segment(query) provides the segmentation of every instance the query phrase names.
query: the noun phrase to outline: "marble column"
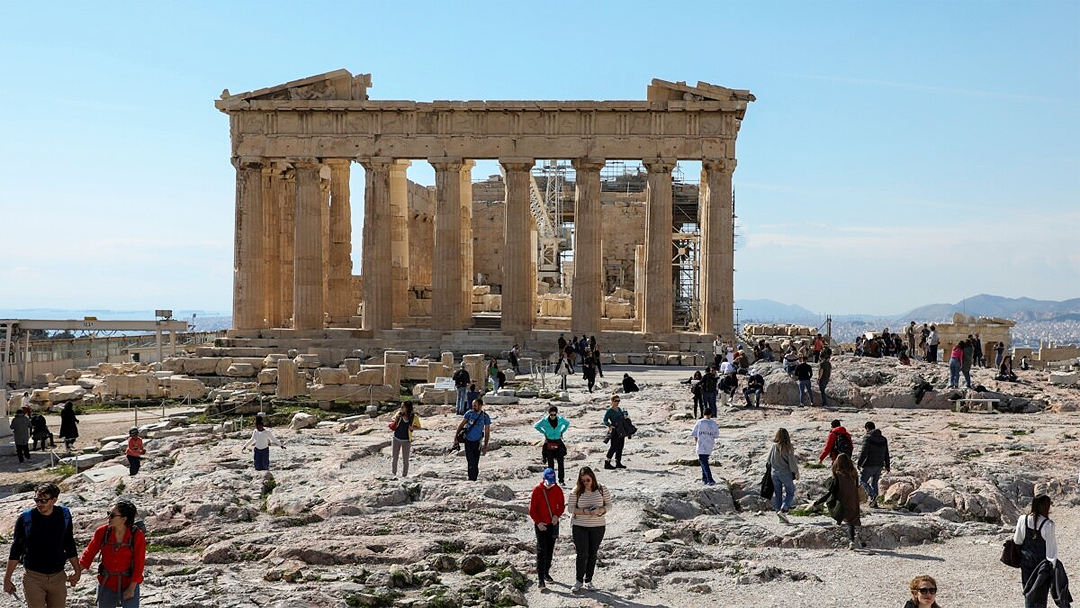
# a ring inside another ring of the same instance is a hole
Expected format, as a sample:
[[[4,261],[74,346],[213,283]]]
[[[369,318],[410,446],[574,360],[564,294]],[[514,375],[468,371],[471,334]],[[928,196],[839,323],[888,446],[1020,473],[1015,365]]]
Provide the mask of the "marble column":
[[[460,183],[459,187],[461,204],[461,235],[463,268],[462,273],[462,327],[472,327],[472,294],[475,277],[474,269],[472,225],[473,210],[471,170],[475,166],[475,162],[471,160],[465,160],[459,174]]]
[[[505,331],[532,331],[535,313],[532,294],[536,289],[532,271],[530,192],[530,172],[534,163],[534,159],[499,159],[505,174],[505,209],[501,328]]]
[[[330,188],[328,289],[328,299],[327,308],[332,323],[347,323],[357,312],[351,305],[353,299],[350,293],[352,270],[351,250],[352,240],[350,188],[351,159],[333,159],[327,161],[331,171]]]
[[[322,263],[325,274],[322,284],[323,292],[324,317],[329,318],[328,314],[330,301],[329,296],[329,278],[331,270],[330,258],[331,248],[330,196],[330,183],[331,171],[328,165],[324,164],[320,167],[320,203],[321,223]]]
[[[280,234],[282,183],[280,177],[280,169],[275,165],[268,164],[264,167],[262,176],[263,190],[263,239],[265,252],[264,279],[265,283],[264,314],[268,327],[280,327],[280,304],[281,294],[279,280],[281,272],[281,255]]]
[[[734,236],[732,187],[732,177],[736,164],[736,159],[703,160],[701,186],[702,257],[701,261],[702,333],[709,335],[720,335],[727,339],[734,338],[733,272]]]
[[[432,328],[438,330],[454,330],[461,329],[463,261],[461,246],[461,211],[460,174],[464,164],[462,158],[429,158],[436,171],[436,203],[434,237],[434,254],[432,276]]]
[[[322,205],[320,186],[320,166],[315,159],[302,159],[295,162],[295,202],[294,221],[295,229],[293,262],[293,328],[303,330],[322,329],[324,325],[324,308],[323,291],[324,275],[322,238],[323,234]]]
[[[391,221],[390,180],[392,161],[389,157],[374,157],[360,160],[366,172],[364,241],[362,245],[363,260],[362,264],[364,301],[363,328],[367,330],[387,330],[393,328],[393,304],[391,256]]]
[[[280,209],[281,217],[279,236],[281,247],[281,267],[282,271],[278,279],[281,297],[280,301],[281,327],[291,327],[293,315],[295,231],[296,185],[295,177],[296,173],[291,164],[286,164],[282,174],[282,196]]]
[[[648,185],[646,211],[644,313],[642,331],[649,334],[671,333],[672,329],[673,309],[672,237],[673,229],[672,172],[676,161],[657,159],[642,161],[648,172]]]
[[[264,163],[262,159],[238,158],[233,160],[237,171],[235,219],[234,260],[233,327],[237,329],[257,329],[265,326],[263,304],[265,297],[264,221],[262,172]]]
[[[571,332],[575,335],[599,333],[603,301],[602,242],[602,219],[600,193],[600,171],[604,165],[604,160],[588,159],[576,159],[571,161],[576,173],[576,182],[574,216],[575,228],[574,257],[574,272],[572,286],[572,305]]]
[[[394,323],[405,323],[409,316],[409,302],[410,298],[409,231],[408,188],[407,169],[412,163],[407,160],[394,160],[390,170],[391,243],[392,295],[392,315]]]

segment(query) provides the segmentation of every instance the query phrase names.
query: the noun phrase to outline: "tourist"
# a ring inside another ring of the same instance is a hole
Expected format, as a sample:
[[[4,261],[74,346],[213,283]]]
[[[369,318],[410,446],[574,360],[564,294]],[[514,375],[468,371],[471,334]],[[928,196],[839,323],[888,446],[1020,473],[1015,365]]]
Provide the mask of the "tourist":
[[[961,371],[965,379],[966,386],[969,390],[972,388],[971,379],[971,374],[972,362],[974,358],[974,350],[973,337],[969,336],[970,337],[962,342],[963,356],[961,362]]]
[[[469,404],[470,404],[476,399],[481,397],[482,395],[477,387],[475,382],[471,382],[468,390],[466,394],[467,406],[466,411],[468,411]],[[462,412],[463,416],[465,412]]]
[[[31,460],[29,444],[31,436],[31,423],[28,416],[29,408],[25,406],[17,410],[10,423],[10,427],[13,433],[13,438],[20,463]]]
[[[755,373],[749,377],[747,386],[743,392],[747,402],[747,407],[760,407],[760,403],[764,388],[765,382],[763,376],[759,373]],[[755,396],[755,402],[751,405],[751,395]]]
[[[419,418],[414,412],[414,404],[406,401],[401,407],[389,424],[392,434],[392,475],[396,477],[399,454],[402,460],[402,477],[408,477],[412,431],[421,429],[421,423]]]
[[[510,350],[507,355],[508,361],[515,374],[520,374],[519,366],[518,353],[518,345],[514,344]]]
[[[763,339],[764,346],[763,347],[763,357],[765,361],[769,362],[773,362],[775,357],[772,349],[770,344],[764,343]]]
[[[735,371],[731,371],[723,376],[720,381],[718,387],[719,393],[725,394],[725,406],[733,406],[734,396],[738,388],[738,379]],[[713,414],[715,417],[716,411],[715,400],[714,398]]]
[[[709,463],[709,459],[714,448],[716,439],[719,433],[719,429],[710,410],[706,409],[703,418],[697,421],[689,436],[697,440],[697,453],[702,472],[702,484],[710,486],[715,485]]]
[[[588,349],[589,351],[589,341],[587,337],[583,334],[580,339],[577,343],[577,353],[583,362],[587,354]]]
[[[592,582],[596,564],[599,547],[606,529],[606,515],[611,509],[611,499],[608,490],[600,485],[592,469],[584,466],[580,471],[578,479],[568,505],[572,515],[571,523],[573,539],[576,551],[576,581],[571,591],[576,593],[582,589],[594,590]]]
[[[824,448],[819,456],[819,464],[828,456],[833,462],[841,453],[846,454],[850,457],[853,453],[853,443],[849,432],[841,424],[839,420],[835,419],[831,421],[831,428]]]
[[[500,387],[500,382],[499,378],[500,370],[499,370],[496,358],[492,358],[487,369],[488,381],[493,388],[492,391],[497,393]]]
[[[994,348],[995,356],[995,367],[1000,367],[1001,363],[1003,359],[1005,349],[1005,345],[1001,340],[995,344]]]
[[[73,586],[80,580],[82,569],[78,557],[70,511],[65,507],[56,504],[61,490],[55,483],[44,483],[35,488],[35,508],[26,510],[15,520],[12,543],[4,581],[4,593],[13,594],[17,591],[11,578],[17,566],[22,562],[25,570],[22,582],[26,604],[34,608],[46,607],[57,608],[65,606],[67,593],[65,582]],[[65,561],[71,564],[73,571],[71,575],[65,576]]]
[[[789,346],[786,350],[785,354],[783,358],[784,370],[789,376],[793,375],[794,370],[800,360],[794,346]]]
[[[805,357],[799,357],[799,362],[793,371],[794,375],[798,382],[799,392],[799,406],[804,405],[804,395],[808,405],[813,406],[813,398],[811,385],[811,381],[813,373],[812,367],[807,363]]]
[[[986,362],[983,350],[983,347],[979,333],[975,333],[972,344],[973,344],[973,365],[981,367],[986,367]]]
[[[620,399],[618,395],[612,395],[610,406],[606,411],[602,422],[608,430],[608,440],[610,444],[604,464],[604,469],[617,469],[626,468],[621,463],[626,436],[619,430],[618,425],[626,415],[625,411],[620,408]],[[613,456],[615,460],[615,465],[610,464]]]
[[[822,350],[824,346],[822,335],[819,332],[815,337],[813,341],[812,346],[814,362],[816,363],[820,362],[820,358]]]
[[[146,455],[146,450],[143,445],[143,440],[140,435],[138,428],[133,427],[129,431],[129,436],[127,441],[125,453],[129,464],[129,474],[132,476],[137,475],[141,467],[141,459]],[[261,420],[257,417],[256,422],[257,427],[261,424]]]
[[[621,382],[623,391],[624,393],[628,393],[637,392],[640,390],[636,382],[628,373],[624,373],[624,375]]]
[[[558,351],[560,354],[564,352],[567,346],[567,342],[561,333],[557,341]]]
[[[255,429],[249,439],[241,448],[246,450],[249,446],[253,446],[254,462],[254,467],[256,471],[268,471],[270,462],[269,456],[271,444],[276,445],[283,449],[287,449],[274,435],[270,429],[265,427],[264,418],[262,415],[257,415],[255,421]],[[138,465],[134,465],[135,472],[138,472]],[[137,429],[132,430],[137,436]],[[141,439],[139,444],[141,448]]]
[[[931,325],[926,340],[928,350],[927,361],[932,364],[936,364],[937,358],[937,350],[940,340],[936,329],[936,325]]]
[[[901,353],[899,357],[898,356],[898,361],[900,365],[911,366],[911,361],[907,353]]]
[[[735,373],[737,368],[734,363],[724,360],[720,365],[718,371],[720,377],[724,376],[730,373]]]
[[[602,371],[601,353],[600,349],[594,346],[592,349],[593,362],[595,366],[596,371],[600,378],[604,378],[603,369]],[[589,339],[591,342],[595,341],[594,337]]]
[[[693,415],[695,419],[699,418],[704,415],[705,408],[703,404],[701,381],[702,383],[702,375],[700,371],[695,371],[689,381],[693,402]],[[699,416],[699,409],[701,413]]]
[[[740,349],[737,353],[734,364],[736,373],[741,374],[747,374],[749,368],[750,362],[746,352]]]
[[[548,415],[535,423],[534,428],[542,434],[545,439],[542,449],[542,460],[549,469],[554,469],[557,462],[559,484],[564,486],[564,459],[567,453],[567,449],[563,441],[563,436],[570,424],[565,418],[559,415],[557,406],[551,405],[548,410]]]
[[[911,598],[906,603],[904,608],[942,608],[936,601],[937,587],[936,580],[928,575],[914,577],[909,585],[909,589],[911,593]]]
[[[717,393],[719,385],[719,379],[716,373],[716,369],[713,365],[706,369],[705,375],[701,379],[701,391],[704,409],[712,412],[714,417],[717,415]]]
[[[950,377],[949,384],[949,388],[959,389],[959,380],[961,371],[964,352],[964,341],[962,340],[954,346],[950,353],[949,368]]]
[[[100,553],[101,559],[97,578],[98,584],[96,598],[98,608],[138,608],[140,600],[140,585],[143,581],[146,558],[146,540],[144,530],[136,524],[137,510],[132,501],[118,500],[109,511],[107,522],[96,529],[90,542],[82,554],[79,564],[84,571],[90,569],[96,556]]]
[[[1022,355],[1020,362],[1020,369],[1024,371],[1029,370],[1028,355]],[[1010,365],[1011,363],[1011,355],[1010,357]]]
[[[911,321],[909,325],[905,328],[905,336],[907,341],[908,353],[915,353],[915,341],[916,325],[915,321]]]
[[[857,335],[855,339],[854,346],[854,355],[858,357],[864,356],[865,337],[861,335]]]
[[[576,350],[572,344],[568,344],[563,351],[569,363],[571,375],[573,372],[573,367],[576,360]]]
[[[724,351],[724,344],[720,335],[717,336],[713,343],[713,349],[714,359],[713,366],[719,368],[720,365],[723,359]]]
[[[887,440],[871,421],[867,421],[864,426],[867,433],[863,441],[857,461],[858,466],[861,470],[860,477],[860,485],[867,491],[869,507],[878,507],[879,481],[882,470],[890,473],[890,458]]]
[[[860,513],[860,504],[858,490],[857,472],[848,454],[841,452],[832,465],[832,475],[826,482],[826,495],[815,501],[814,505],[826,504],[830,515],[838,524],[847,523],[848,527],[849,549],[855,549],[856,528],[861,526]],[[860,538],[861,547],[865,547],[866,543]]]
[[[593,392],[596,379],[596,370],[593,359],[590,353],[587,351],[582,360],[583,379],[584,379],[587,385],[587,389],[589,393]]]
[[[79,421],[75,414],[72,402],[69,401],[65,403],[60,415],[61,419],[61,423],[59,435],[64,441],[65,448],[66,452],[71,452],[74,445],[75,441],[79,435],[77,426]]]
[[[789,432],[784,428],[780,428],[774,436],[773,443],[767,456],[767,463],[769,464],[774,488],[773,505],[779,519],[785,523],[790,523],[787,517],[788,512],[794,500],[795,488],[794,481],[799,478],[798,460],[791,442]]]
[[[464,361],[462,361],[458,370],[455,371],[452,377],[455,383],[457,394],[456,410],[458,415],[463,415],[470,401],[468,397],[468,388],[471,382],[470,375],[467,369]]]
[[[550,569],[554,548],[559,532],[559,520],[565,510],[565,498],[561,487],[555,483],[556,479],[555,471],[550,467],[543,470],[542,479],[532,490],[529,510],[529,514],[534,524],[534,530],[536,537],[536,555],[538,586],[542,591],[548,582],[555,582],[550,575]]]
[[[55,447],[53,434],[49,429],[45,417],[39,412],[34,412],[30,420],[31,421],[33,445],[32,449],[37,450],[40,442],[40,450],[43,451],[47,448],[46,441],[51,447]]]
[[[924,361],[929,361],[929,347],[928,340],[930,333],[931,333],[927,323],[924,323],[920,331],[920,337],[919,346],[921,353],[922,351]]]
[[[821,406],[826,408],[827,404],[826,388],[831,377],[831,371],[832,365],[831,360],[831,356],[825,356],[821,361],[819,365],[819,371],[818,384],[821,397]]]
[[[994,379],[1001,381],[1014,382],[1018,382],[1018,376],[1014,373],[1012,363],[1012,355],[1006,355],[999,366],[997,375]],[[1026,363],[1022,358],[1022,370],[1026,364]]]
[[[1049,517],[1051,502],[1049,495],[1041,494],[1033,499],[1030,513],[1019,518],[1014,531],[1013,542],[1020,547],[1021,562],[1020,567],[1026,608],[1046,608],[1051,576],[1045,577],[1038,576],[1045,562],[1049,562],[1049,568],[1056,566],[1058,555],[1054,522]],[[1046,581],[1040,584],[1040,577]]]
[[[561,377],[561,390],[566,391],[567,389],[567,377],[573,373],[572,367],[566,353],[562,353],[556,365],[555,374]]]
[[[483,411],[483,401],[479,397],[472,401],[471,409],[464,414],[455,434],[455,438],[462,437],[467,461],[467,473],[469,481],[477,481],[479,474],[479,461],[481,456],[486,454],[490,437],[490,430],[491,420],[487,413]],[[483,439],[483,445],[479,442]]]

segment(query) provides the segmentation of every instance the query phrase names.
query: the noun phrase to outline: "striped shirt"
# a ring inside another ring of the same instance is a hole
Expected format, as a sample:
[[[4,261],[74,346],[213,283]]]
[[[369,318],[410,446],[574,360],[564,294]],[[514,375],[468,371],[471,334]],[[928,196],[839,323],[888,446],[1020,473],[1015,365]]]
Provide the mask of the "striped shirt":
[[[571,493],[568,507],[572,514],[571,526],[594,527],[601,527],[606,526],[605,515],[580,515],[575,512],[590,507],[603,508],[605,512],[611,510],[611,503],[610,494],[606,487],[601,492],[593,491],[586,491],[581,494]]]

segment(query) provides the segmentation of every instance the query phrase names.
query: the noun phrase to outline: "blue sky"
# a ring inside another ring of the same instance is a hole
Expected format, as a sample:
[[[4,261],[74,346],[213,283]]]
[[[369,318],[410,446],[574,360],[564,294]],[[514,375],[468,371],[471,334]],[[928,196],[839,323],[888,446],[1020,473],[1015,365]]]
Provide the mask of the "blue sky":
[[[7,2],[0,21],[0,212],[0,308],[230,309],[234,188],[226,117],[212,107],[221,90],[247,91],[339,68],[373,74],[372,99],[643,99],[650,78],[709,82],[755,93],[739,136],[735,182],[739,231],[735,296],[793,302],[820,313],[896,313],[930,302],[952,302],[979,293],[1061,300],[1080,294],[1080,1],[1059,2],[507,2]],[[431,184],[432,174],[415,162],[409,178]],[[473,178],[483,178],[492,167],[479,166]]]

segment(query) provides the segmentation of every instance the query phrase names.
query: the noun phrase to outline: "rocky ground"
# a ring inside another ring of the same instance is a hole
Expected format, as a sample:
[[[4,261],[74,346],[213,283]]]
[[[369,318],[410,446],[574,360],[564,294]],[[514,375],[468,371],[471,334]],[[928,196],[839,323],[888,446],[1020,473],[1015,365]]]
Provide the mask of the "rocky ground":
[[[574,553],[567,525],[557,547],[553,575],[558,582],[541,594],[533,584],[534,536],[527,514],[529,492],[539,479],[540,436],[531,426],[547,409],[548,400],[523,398],[519,404],[488,407],[493,420],[491,449],[481,463],[481,481],[467,482],[463,453],[447,453],[458,418],[442,406],[419,406],[425,430],[416,432],[410,478],[390,477],[388,416],[295,431],[275,429],[289,449],[272,448],[270,473],[255,473],[241,436],[186,435],[148,441],[151,457],[139,476],[97,484],[78,476],[66,480],[62,500],[72,508],[80,546],[84,547],[104,508],[118,496],[129,496],[144,510],[151,537],[144,606],[413,606],[500,605],[561,606],[900,606],[907,598],[907,581],[926,572],[938,578],[942,606],[1020,606],[1019,572],[997,562],[1002,542],[1036,490],[1053,495],[1062,561],[1069,566],[1080,558],[1076,482],[1080,458],[1074,447],[1080,389],[1049,386],[1033,372],[1016,385],[995,385],[987,372],[976,371],[975,383],[1004,396],[1004,405],[1021,411],[1048,408],[1037,413],[980,414],[911,408],[915,373],[941,388],[948,373],[943,365],[899,368],[894,361],[836,358],[833,386],[845,405],[836,409],[798,407],[783,372],[763,365],[770,387],[763,409],[721,408],[721,438],[712,459],[717,486],[703,488],[690,431],[688,368],[605,368],[609,385],[590,395],[576,382],[560,412],[572,422],[566,437],[568,482],[582,465],[591,465],[614,499],[596,578],[597,591],[572,596]],[[894,464],[881,483],[889,500],[883,509],[863,511],[865,549],[849,551],[843,531],[824,515],[802,514],[784,525],[754,493],[772,435],[781,425],[791,432],[804,470],[797,489],[799,505],[820,496],[828,470],[814,467],[831,419],[839,417],[860,442],[863,422],[872,419],[890,440]],[[627,442],[626,471],[603,471],[602,416],[612,389],[624,370],[635,376],[644,389],[622,399],[640,432]],[[12,517],[31,504],[28,493],[0,499],[0,511]],[[84,581],[69,606],[91,605],[93,585]],[[949,391],[933,390],[923,398],[930,407],[947,408]]]

